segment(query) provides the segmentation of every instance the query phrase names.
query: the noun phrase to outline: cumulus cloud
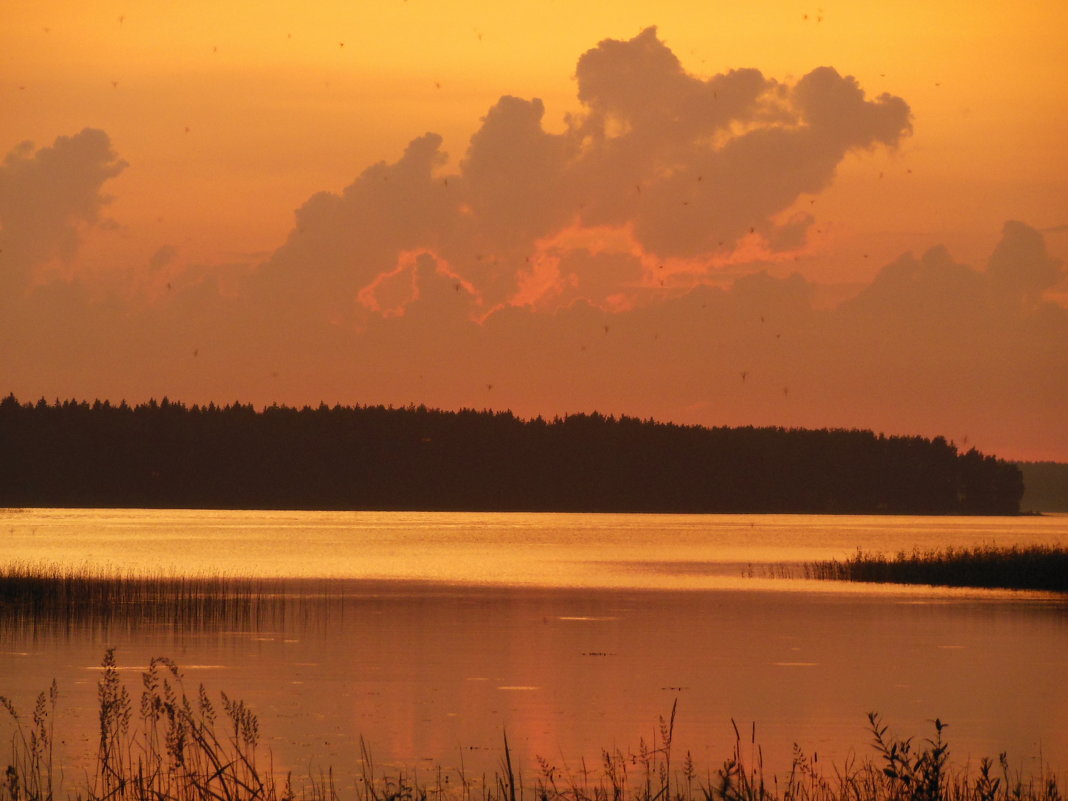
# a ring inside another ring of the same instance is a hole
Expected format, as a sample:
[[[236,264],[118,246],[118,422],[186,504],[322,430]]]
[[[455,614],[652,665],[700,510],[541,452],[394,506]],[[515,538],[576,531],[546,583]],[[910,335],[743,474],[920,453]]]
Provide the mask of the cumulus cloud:
[[[1063,262],[1049,256],[1042,233],[1018,221],[1007,221],[1004,226],[1002,237],[987,264],[987,272],[998,294],[1008,301],[1033,305],[1039,301],[1043,292],[1055,286],[1064,277]]]
[[[351,301],[371,285],[381,287],[400,272],[403,252],[430,251],[471,289],[472,315],[481,316],[503,305],[532,303],[544,308],[582,298],[595,305],[615,309],[649,300],[660,285],[659,262],[675,259],[673,288],[685,274],[692,285],[714,274],[715,261],[733,256],[744,243],[764,257],[801,248],[813,217],[798,213],[780,220],[803,193],[818,193],[832,181],[838,165],[849,151],[896,146],[911,130],[909,106],[890,94],[869,100],[857,82],[827,67],[815,69],[791,87],[747,68],[705,78],[690,75],[651,27],[628,41],[606,40],[579,58],[575,77],[582,111],[570,117],[562,134],[543,129],[544,104],[505,95],[489,110],[452,173],[435,134],[414,139],[398,162],[370,167],[341,194],[317,194],[298,211],[295,231],[263,272],[263,280],[281,290],[304,292],[312,275],[320,292]],[[603,254],[616,249],[616,282],[607,281]],[[372,309],[395,315],[397,306],[350,305],[348,312]],[[564,242],[575,242],[574,252],[564,252]]]
[[[35,150],[31,142],[21,142],[6,156],[0,170],[0,239],[3,251],[0,263],[0,290],[10,292],[23,288],[33,267],[53,258],[70,259],[75,254],[83,228],[102,222],[102,212],[109,199],[100,191],[105,181],[118,175],[128,165],[113,152],[108,135],[99,130],[87,128],[73,136],[59,136],[51,146]]]
[[[576,168],[584,188],[593,187],[588,207],[581,216],[591,224],[633,224],[640,244],[657,255],[697,258],[733,250],[747,233],[760,233],[771,247],[797,243],[797,231],[783,236],[773,219],[805,193],[818,193],[832,181],[836,167],[848,151],[882,145],[893,147],[911,130],[909,106],[902,100],[885,94],[870,102],[853,78],[841,76],[829,66],[815,69],[791,88],[748,68],[703,79],[687,74],[651,27],[628,42],[606,41],[579,59],[579,97],[589,109],[573,126],[586,144]]]

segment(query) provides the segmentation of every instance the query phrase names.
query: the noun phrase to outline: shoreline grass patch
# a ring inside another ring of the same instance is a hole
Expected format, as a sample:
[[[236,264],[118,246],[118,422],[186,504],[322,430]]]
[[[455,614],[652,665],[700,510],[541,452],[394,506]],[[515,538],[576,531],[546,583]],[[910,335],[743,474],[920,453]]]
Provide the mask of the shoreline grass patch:
[[[170,575],[162,573],[120,573],[113,570],[88,566],[68,567],[45,563],[13,563],[0,566],[0,616],[6,628],[45,628],[91,619],[95,622],[127,624],[133,623],[166,624],[185,630],[234,625],[250,625],[276,618],[284,600],[294,594],[289,582],[283,579],[264,579],[222,575]]]
[[[978,546],[925,551],[899,552],[895,556],[859,551],[848,559],[811,562],[803,566],[803,577],[825,580],[933,585],[938,586],[966,587],[1068,592],[1068,547],[1040,545],[1004,547],[982,545]]]

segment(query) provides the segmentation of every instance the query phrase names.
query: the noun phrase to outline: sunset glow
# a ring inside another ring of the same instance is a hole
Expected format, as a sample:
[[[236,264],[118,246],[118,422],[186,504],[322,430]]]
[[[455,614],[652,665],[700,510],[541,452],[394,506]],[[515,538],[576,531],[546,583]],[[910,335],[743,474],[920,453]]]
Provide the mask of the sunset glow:
[[[1008,458],[1068,460],[1068,287],[1067,8],[1049,0],[994,6],[954,1],[821,5],[775,0],[745,4],[520,2],[381,0],[359,3],[10,3],[0,15],[0,104],[0,396],[201,402],[389,404],[510,409],[523,417],[593,411],[708,425],[847,427],[936,436]]]

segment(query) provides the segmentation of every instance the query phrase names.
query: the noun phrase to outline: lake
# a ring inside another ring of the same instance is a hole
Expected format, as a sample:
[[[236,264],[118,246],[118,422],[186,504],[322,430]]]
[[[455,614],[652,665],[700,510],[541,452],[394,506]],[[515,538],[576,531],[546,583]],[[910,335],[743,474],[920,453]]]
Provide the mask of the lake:
[[[866,713],[877,710],[898,736],[932,737],[935,717],[947,722],[951,761],[962,766],[1003,752],[1025,775],[1068,768],[1068,598],[1041,593],[841,584],[798,579],[797,565],[810,560],[847,557],[859,549],[884,552],[972,545],[1068,544],[1068,515],[1008,518],[284,512],[0,509],[4,562],[42,562],[122,573],[254,576],[282,589],[248,613],[182,625],[130,609],[55,622],[4,616],[0,633],[0,691],[27,715],[37,694],[55,677],[60,690],[58,730],[67,734],[62,757],[73,770],[95,752],[97,667],[106,648],[114,647],[136,707],[142,670],[153,655],[169,656],[183,669],[187,690],[224,691],[251,704],[278,768],[301,774],[332,766],[342,790],[356,773],[362,735],[380,769],[495,771],[505,731],[521,770],[535,774],[539,756],[567,773],[600,766],[602,748],[634,752],[658,738],[658,722],[678,701],[673,751],[691,751],[701,773],[718,768],[734,749],[737,725],[746,755],[763,758],[766,772],[786,771],[794,742],[825,766],[872,755]]]

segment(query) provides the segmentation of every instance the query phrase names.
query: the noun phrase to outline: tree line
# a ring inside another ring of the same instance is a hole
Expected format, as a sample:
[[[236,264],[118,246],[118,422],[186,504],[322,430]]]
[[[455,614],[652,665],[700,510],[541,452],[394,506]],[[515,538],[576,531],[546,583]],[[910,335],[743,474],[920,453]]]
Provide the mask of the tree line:
[[[522,420],[510,412],[375,406],[266,407],[259,411],[247,404],[188,406],[165,399],[134,405],[79,401],[21,403],[11,394],[0,402],[0,506],[179,508],[640,512],[677,513],[824,513],[1017,514],[1024,486],[1018,466],[973,450],[962,452],[942,437],[887,436],[866,430],[688,426],[594,413]]]

